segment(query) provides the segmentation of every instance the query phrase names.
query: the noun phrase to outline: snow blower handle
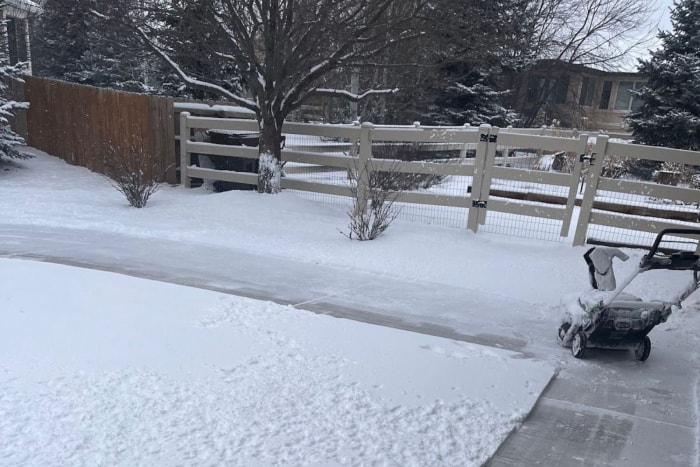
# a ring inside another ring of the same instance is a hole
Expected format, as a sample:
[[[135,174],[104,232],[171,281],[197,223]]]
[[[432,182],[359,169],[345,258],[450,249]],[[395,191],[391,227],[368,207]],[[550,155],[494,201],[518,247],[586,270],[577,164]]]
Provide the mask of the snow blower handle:
[[[700,241],[700,229],[670,228],[659,232],[648,254],[643,257],[639,265],[640,270],[659,269],[688,270],[696,270],[700,269],[700,256],[694,253],[685,251],[679,251],[668,255],[658,255],[659,248],[665,236],[678,235],[682,235],[694,237]]]

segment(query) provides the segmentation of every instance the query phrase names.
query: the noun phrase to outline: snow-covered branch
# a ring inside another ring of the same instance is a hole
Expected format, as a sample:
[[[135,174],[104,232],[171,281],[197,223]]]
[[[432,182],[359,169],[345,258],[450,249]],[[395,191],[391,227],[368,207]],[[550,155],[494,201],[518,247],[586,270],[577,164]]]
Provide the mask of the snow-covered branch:
[[[243,98],[219,85],[197,79],[184,72],[180,66],[171,58],[165,50],[153,41],[143,29],[142,27],[136,26],[135,28],[146,45],[156,54],[167,63],[174,72],[189,86],[213,92],[231,100],[232,102],[254,111],[258,110],[257,104],[251,100]]]
[[[317,88],[311,92],[315,95],[331,96],[342,97],[351,101],[359,101],[374,95],[384,95],[397,93],[399,90],[398,88],[369,90],[361,94],[356,94],[346,90],[321,88]]]

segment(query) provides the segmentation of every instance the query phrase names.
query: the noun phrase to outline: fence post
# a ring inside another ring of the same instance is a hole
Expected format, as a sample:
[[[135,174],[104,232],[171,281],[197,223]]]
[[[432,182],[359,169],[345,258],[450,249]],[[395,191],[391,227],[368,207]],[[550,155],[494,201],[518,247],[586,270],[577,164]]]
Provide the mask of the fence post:
[[[581,176],[583,163],[583,159],[587,154],[588,134],[581,134],[579,137],[579,141],[577,154],[575,154],[575,160],[573,169],[571,174],[571,178],[565,213],[562,224],[560,235],[562,238],[568,236],[569,232],[578,191],[579,185],[581,182]]]
[[[373,123],[365,122],[361,124],[360,141],[360,146],[358,162],[357,193],[358,207],[357,205],[358,214],[365,214],[367,210],[368,196],[370,180],[370,160],[372,157],[372,144],[371,131],[374,127]]]
[[[609,137],[606,135],[599,135],[593,152],[590,156],[590,164],[585,186],[584,196],[580,210],[578,222],[574,238],[574,246],[584,245],[586,240],[586,236],[596,193],[602,170],[604,160],[606,156],[607,146]]]
[[[466,155],[468,150],[469,143],[463,143],[460,149],[459,158],[462,160],[466,159]],[[469,130],[472,126],[468,123],[467,123],[462,127],[466,130]]]
[[[479,140],[477,145],[471,191],[471,207],[469,208],[467,228],[473,232],[477,232],[479,224],[480,214],[479,214],[481,203],[480,197],[482,193],[482,187],[489,143],[489,134],[491,129],[490,125],[480,125],[479,130]]]
[[[493,168],[495,165],[499,127],[492,127],[489,132],[487,150],[483,168],[480,193],[479,199],[481,203],[478,210],[479,225],[484,225],[486,221],[486,217],[488,210],[488,202],[490,194],[490,190],[492,179]]]
[[[187,173],[187,167],[191,164],[190,154],[188,150],[188,142],[190,138],[190,129],[188,126],[188,118],[191,114],[188,112],[180,112],[180,130],[179,134],[180,138],[180,179],[181,183],[184,188],[191,188],[191,181]]]

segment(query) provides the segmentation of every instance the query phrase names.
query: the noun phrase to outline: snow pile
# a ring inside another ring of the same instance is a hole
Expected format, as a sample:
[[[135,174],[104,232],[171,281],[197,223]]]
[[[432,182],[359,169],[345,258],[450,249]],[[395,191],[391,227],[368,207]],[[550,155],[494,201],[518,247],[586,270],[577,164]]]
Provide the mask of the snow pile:
[[[232,465],[481,465],[530,410],[554,372],[549,366],[504,351],[309,313],[288,307],[152,281],[58,265],[5,259],[0,261],[2,316],[0,339],[0,460],[11,465],[101,465],[170,465],[174,463]],[[43,293],[35,293],[37,283],[42,285]]]

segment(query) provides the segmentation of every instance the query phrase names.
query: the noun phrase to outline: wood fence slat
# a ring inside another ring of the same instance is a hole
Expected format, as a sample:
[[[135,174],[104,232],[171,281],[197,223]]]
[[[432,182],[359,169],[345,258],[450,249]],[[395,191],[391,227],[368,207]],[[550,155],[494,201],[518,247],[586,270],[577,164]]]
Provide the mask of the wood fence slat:
[[[28,76],[25,80],[24,97],[31,105],[27,113],[28,145],[59,157],[72,164],[83,166],[100,173],[104,173],[104,157],[111,151],[127,152],[132,146],[141,147],[156,158],[156,176],[162,173],[175,162],[173,107],[172,99],[168,98],[123,92]],[[166,182],[176,183],[174,166],[166,174]]]

